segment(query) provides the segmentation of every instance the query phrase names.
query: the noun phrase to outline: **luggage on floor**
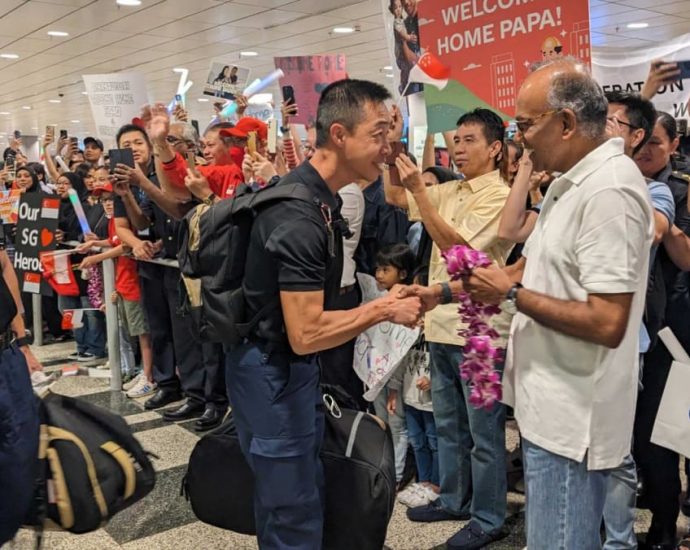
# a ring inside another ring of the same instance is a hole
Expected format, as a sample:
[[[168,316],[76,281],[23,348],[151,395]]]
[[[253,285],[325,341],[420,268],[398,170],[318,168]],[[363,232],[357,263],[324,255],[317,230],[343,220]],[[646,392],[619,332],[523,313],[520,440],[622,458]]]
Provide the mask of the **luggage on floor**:
[[[326,497],[323,549],[334,550],[379,550],[383,547],[395,500],[395,467],[390,429],[378,418],[369,414],[339,407],[326,396],[327,407],[324,439],[321,454],[325,477]],[[255,534],[253,503],[253,475],[243,456],[231,416],[223,426],[203,437],[194,448],[182,488],[197,518],[212,525],[244,534]]]

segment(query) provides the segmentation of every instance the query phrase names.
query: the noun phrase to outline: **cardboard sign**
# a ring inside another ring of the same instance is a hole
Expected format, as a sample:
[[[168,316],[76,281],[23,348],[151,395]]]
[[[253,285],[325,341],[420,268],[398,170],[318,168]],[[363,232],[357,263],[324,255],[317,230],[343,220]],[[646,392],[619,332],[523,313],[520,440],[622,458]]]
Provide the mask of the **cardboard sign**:
[[[291,119],[293,123],[311,126],[315,124],[318,105],[321,93],[325,87],[334,82],[347,78],[346,63],[346,57],[342,54],[326,55],[287,57],[278,57],[274,58],[276,69],[282,69],[285,75],[280,81],[281,86],[293,86],[295,99],[299,109],[299,114]]]
[[[406,0],[402,3],[409,7],[416,3],[419,14],[419,37],[422,51],[429,51],[452,70],[448,86],[442,92],[430,85],[424,87],[430,133],[453,129],[458,118],[467,111],[480,107],[492,109],[504,119],[514,118],[517,93],[531,66],[536,61],[570,55],[590,63],[589,0],[572,0],[557,2],[550,0],[423,0]]]
[[[249,80],[250,70],[222,60],[213,60],[210,65],[203,91],[203,94],[230,100],[234,100],[236,96],[241,94],[243,90],[247,87]]]
[[[631,50],[626,48],[593,49],[592,56],[592,73],[595,78],[602,86],[605,91],[621,90],[635,93],[639,93],[647,77],[653,60],[675,61],[690,60],[690,34],[686,34],[662,45]],[[656,110],[665,111],[675,118],[690,120],[690,115],[688,103],[690,99],[690,79],[676,81],[662,86],[653,100]]]
[[[368,329],[358,336],[355,343],[353,368],[358,376],[368,387],[368,391],[364,394],[364,398],[372,402],[383,388],[417,340],[420,334],[420,328],[411,329],[389,322],[382,322]],[[372,276],[358,273],[357,276],[362,293],[362,303],[367,302],[386,294],[386,291],[382,291],[377,288],[376,280]]]
[[[4,224],[16,224],[18,219],[18,208],[21,195],[21,191],[17,189],[13,190],[0,190],[0,221]]]
[[[114,74],[90,75],[83,75],[83,79],[88,96],[98,136],[106,145],[106,149],[115,144],[114,142],[116,134],[120,127],[131,122],[133,118],[138,117],[142,106],[149,103],[145,79],[143,73],[112,73]]]
[[[40,294],[42,287],[46,293],[50,292],[48,284],[42,280],[42,272],[40,258],[42,252],[54,250],[56,246],[55,233],[58,227],[58,215],[60,200],[58,196],[39,193],[24,193],[19,203],[17,228],[15,244],[16,250],[14,261],[14,267],[17,272],[21,291]]]

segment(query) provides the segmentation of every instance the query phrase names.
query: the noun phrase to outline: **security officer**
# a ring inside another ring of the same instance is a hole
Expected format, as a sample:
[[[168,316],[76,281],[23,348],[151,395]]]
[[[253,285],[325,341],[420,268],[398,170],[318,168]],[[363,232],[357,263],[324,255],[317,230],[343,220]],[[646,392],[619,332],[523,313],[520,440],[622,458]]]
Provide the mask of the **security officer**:
[[[182,398],[181,389],[188,399],[179,408],[163,413],[164,420],[176,421],[198,418],[194,428],[199,432],[219,425],[227,409],[222,355],[219,346],[198,343],[193,331],[190,317],[178,315],[180,273],[178,268],[143,262],[139,263],[140,283],[142,287],[142,297],[151,332],[154,357],[154,379],[159,387],[157,393],[144,404],[146,409],[157,409]],[[162,258],[175,260],[179,249],[177,220],[193,205],[186,205],[161,192],[150,162],[152,147],[144,130],[136,126],[124,126],[118,133],[118,146],[132,148],[138,169],[120,165],[115,168],[116,191],[123,196],[115,201],[115,215],[119,235],[124,243],[132,246],[135,256],[142,259],[150,259],[159,251]],[[160,250],[148,239],[160,239]],[[139,231],[139,237],[133,234],[130,224]]]
[[[14,536],[30,507],[38,462],[39,422],[37,402],[33,394],[30,376],[30,368],[41,368],[31,351],[26,335],[22,316],[18,313],[21,303],[19,288],[13,267],[4,247],[4,234],[0,224],[0,442],[0,547]]]
[[[341,80],[324,89],[318,106],[316,153],[277,184],[300,182],[314,194],[314,205],[294,199],[261,209],[251,229],[243,286],[248,318],[267,310],[245,343],[227,355],[226,379],[242,451],[255,475],[255,517],[259,546],[263,549],[294,549],[313,550],[321,547],[323,526],[324,482],[319,453],[324,426],[319,387],[318,353],[350,340],[367,328],[384,320],[408,324],[416,322],[421,313],[421,302],[398,299],[396,292],[348,311],[334,311],[333,304],[339,294],[342,264],[342,238],[337,222],[340,217],[336,191],[355,180],[375,181],[390,150],[386,139],[390,118],[384,102],[390,94],[378,84],[356,80]]]

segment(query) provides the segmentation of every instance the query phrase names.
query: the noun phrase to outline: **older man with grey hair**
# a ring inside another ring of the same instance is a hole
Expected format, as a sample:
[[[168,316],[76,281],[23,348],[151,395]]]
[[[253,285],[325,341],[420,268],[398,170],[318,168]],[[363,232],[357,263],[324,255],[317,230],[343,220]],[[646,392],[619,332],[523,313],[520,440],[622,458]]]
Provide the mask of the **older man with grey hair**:
[[[522,261],[506,269],[478,269],[466,285],[475,297],[516,313],[512,324],[504,382],[504,400],[513,407],[523,438],[528,499],[527,535],[529,550],[601,548],[600,531],[609,470],[618,466],[630,452],[638,375],[638,331],[644,305],[650,247],[654,233],[654,217],[644,179],[631,159],[624,154],[622,138],[606,139],[607,103],[602,90],[578,64],[556,60],[533,71],[524,82],[518,95],[516,120],[522,142],[532,157],[535,169],[562,173],[548,189],[534,232],[525,245]]]

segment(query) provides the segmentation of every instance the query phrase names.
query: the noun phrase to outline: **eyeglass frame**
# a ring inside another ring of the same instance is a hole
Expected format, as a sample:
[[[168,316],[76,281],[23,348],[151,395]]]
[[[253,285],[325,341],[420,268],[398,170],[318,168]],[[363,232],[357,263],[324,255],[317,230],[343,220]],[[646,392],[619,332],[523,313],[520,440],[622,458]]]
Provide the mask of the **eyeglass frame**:
[[[518,131],[523,135],[541,119],[545,117],[562,111],[561,107],[556,109],[548,110],[535,117],[529,118],[522,121],[514,120]],[[526,124],[526,128],[522,128],[525,126]]]
[[[609,116],[611,117],[607,117],[607,121],[614,121],[619,124],[626,126],[632,130],[638,130],[642,129],[642,128],[635,126],[627,122],[625,122],[621,120],[614,116]]]

